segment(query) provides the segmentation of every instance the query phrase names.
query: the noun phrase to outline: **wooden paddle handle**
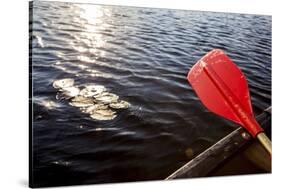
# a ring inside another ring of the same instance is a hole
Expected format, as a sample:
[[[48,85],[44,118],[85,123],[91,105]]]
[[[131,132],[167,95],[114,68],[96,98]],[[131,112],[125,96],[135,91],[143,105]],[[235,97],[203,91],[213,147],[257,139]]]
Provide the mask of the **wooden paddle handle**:
[[[264,132],[259,133],[256,137],[257,137],[257,138],[264,147],[268,152],[270,155],[271,157],[272,155],[272,145],[270,139],[266,136]]]

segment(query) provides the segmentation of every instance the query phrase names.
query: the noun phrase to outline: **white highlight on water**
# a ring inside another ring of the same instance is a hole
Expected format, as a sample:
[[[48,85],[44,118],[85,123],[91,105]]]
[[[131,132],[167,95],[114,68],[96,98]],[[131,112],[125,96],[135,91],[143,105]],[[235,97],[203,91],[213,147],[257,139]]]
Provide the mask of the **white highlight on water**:
[[[42,38],[39,36],[34,36],[36,37],[36,41],[38,45],[42,48],[44,48],[44,46]]]

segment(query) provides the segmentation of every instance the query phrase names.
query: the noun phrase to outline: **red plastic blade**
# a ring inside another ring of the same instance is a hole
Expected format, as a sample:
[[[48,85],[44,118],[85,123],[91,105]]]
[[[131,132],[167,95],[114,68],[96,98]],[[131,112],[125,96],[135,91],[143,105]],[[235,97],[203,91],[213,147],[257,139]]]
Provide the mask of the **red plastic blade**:
[[[262,131],[262,129],[254,123],[255,121],[250,98],[248,86],[246,79],[242,72],[230,59],[222,50],[216,49],[206,55],[193,66],[188,75],[187,78],[190,83],[198,96],[201,100],[204,105],[211,111],[219,115],[235,122],[245,127],[250,127],[251,134],[255,136],[258,133]],[[246,117],[252,120],[246,120],[242,117]],[[247,122],[251,122],[250,124]]]

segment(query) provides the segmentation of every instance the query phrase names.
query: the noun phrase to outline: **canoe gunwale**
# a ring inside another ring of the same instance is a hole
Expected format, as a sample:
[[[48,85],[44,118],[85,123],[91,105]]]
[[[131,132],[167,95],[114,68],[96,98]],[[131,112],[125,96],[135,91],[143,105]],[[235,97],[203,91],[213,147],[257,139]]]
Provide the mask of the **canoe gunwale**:
[[[202,177],[206,176],[220,165],[225,162],[228,158],[232,156],[242,148],[253,141],[253,139],[247,132],[244,128],[240,127],[229,134],[207,149],[174,172],[165,179],[166,180],[176,179],[181,178],[187,178]],[[271,115],[271,106],[263,111],[258,117],[257,115],[257,120],[264,129],[269,126],[266,123]]]

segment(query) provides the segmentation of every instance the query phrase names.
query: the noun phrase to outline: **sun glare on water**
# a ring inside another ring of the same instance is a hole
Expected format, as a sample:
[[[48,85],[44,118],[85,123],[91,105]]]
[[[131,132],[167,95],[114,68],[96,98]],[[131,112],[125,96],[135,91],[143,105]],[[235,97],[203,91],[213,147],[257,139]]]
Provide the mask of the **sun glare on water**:
[[[86,5],[82,5],[82,4],[77,6],[77,7],[80,11],[78,12],[79,16],[83,22],[81,22],[82,26],[85,30],[81,33],[80,40],[88,46],[93,48],[97,47],[101,47],[104,46],[106,41],[103,39],[103,35],[99,32],[100,30],[104,29],[104,22],[105,12],[109,12],[107,11],[109,10],[105,11],[101,6],[95,5],[90,5],[92,6]],[[95,53],[95,50],[88,49]]]
[[[103,49],[107,48],[107,42],[103,31],[107,29],[108,25],[106,21],[111,14],[111,9],[97,5],[80,4],[76,4],[76,5],[72,7],[72,22],[79,26],[80,31],[70,33],[74,39],[67,42],[69,45],[77,54],[75,55],[77,60],[76,64],[85,63],[93,64],[97,64],[97,59],[106,55],[106,51]],[[98,74],[91,74],[98,72],[93,68],[89,68],[85,69],[82,67],[78,67],[84,70],[90,73],[87,73],[94,77],[99,76],[103,76],[103,73]]]

